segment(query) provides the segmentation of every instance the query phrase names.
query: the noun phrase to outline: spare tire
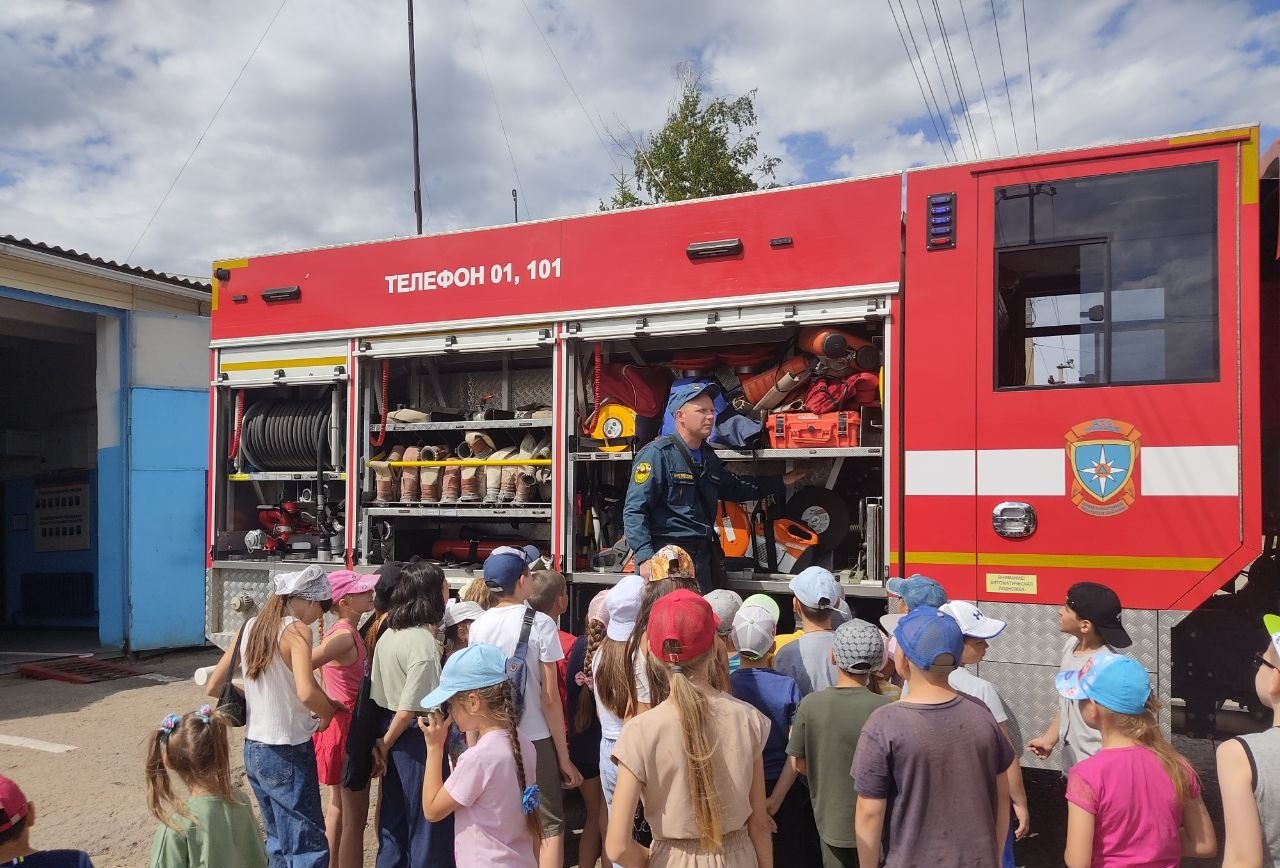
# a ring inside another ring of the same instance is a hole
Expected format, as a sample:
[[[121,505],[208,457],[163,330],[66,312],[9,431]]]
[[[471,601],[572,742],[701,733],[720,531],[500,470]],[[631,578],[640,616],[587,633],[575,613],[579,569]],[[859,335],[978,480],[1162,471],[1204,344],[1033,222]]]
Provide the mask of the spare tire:
[[[808,486],[797,491],[795,495],[786,502],[783,512],[787,517],[805,524],[819,536],[815,553],[823,553],[833,550],[845,540],[850,531],[851,513],[843,498],[828,489],[816,486]]]

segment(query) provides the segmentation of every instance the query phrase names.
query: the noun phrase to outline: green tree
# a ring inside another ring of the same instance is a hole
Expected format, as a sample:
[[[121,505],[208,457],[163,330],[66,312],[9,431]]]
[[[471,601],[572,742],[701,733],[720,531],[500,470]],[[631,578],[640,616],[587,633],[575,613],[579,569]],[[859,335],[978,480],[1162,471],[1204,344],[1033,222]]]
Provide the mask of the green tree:
[[[614,176],[615,191],[609,203],[600,203],[603,210],[745,192],[778,185],[772,181],[781,158],[759,154],[754,89],[742,96],[709,98],[702,88],[702,80],[684,63],[675,71],[680,86],[663,127],[655,134],[613,136],[631,164],[631,169]]]

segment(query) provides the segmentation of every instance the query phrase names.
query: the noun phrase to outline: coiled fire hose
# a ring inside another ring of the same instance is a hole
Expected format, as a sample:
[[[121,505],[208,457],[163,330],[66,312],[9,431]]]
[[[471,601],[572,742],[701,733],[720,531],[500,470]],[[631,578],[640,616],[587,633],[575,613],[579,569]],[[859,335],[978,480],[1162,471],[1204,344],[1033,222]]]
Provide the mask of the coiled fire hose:
[[[320,464],[323,470],[328,463],[323,454],[317,455],[317,444],[326,441],[332,404],[328,398],[307,401],[269,400],[256,402],[243,413],[239,446],[246,463],[258,471],[278,471],[299,470]]]

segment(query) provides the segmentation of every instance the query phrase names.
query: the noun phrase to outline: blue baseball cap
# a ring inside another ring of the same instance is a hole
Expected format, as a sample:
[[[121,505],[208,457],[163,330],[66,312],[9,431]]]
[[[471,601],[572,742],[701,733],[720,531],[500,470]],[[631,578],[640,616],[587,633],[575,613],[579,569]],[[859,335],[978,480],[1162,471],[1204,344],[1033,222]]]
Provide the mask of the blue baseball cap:
[[[486,586],[509,593],[513,591],[520,578],[527,572],[530,560],[526,551],[514,547],[504,546],[495,549],[485,560],[482,566],[482,575]]]
[[[811,566],[798,573],[789,583],[789,590],[803,605],[811,609],[824,610],[833,610],[844,597],[844,591],[831,572],[821,567]]]
[[[922,605],[939,608],[949,601],[945,591],[940,584],[931,578],[917,573],[907,578],[893,577],[886,582],[886,591],[903,599],[908,611]]]
[[[424,709],[438,708],[458,693],[489,687],[507,681],[506,656],[498,646],[487,644],[477,644],[462,648],[450,655],[442,669],[438,686],[420,701]]]
[[[666,413],[671,416],[684,405],[705,393],[714,399],[720,394],[720,387],[715,382],[703,381],[696,381],[672,387],[666,407]]]
[[[1148,674],[1139,662],[1130,657],[1118,654],[1098,653],[1090,657],[1079,670],[1059,673],[1055,679],[1055,685],[1061,695],[1071,700],[1090,699],[1112,711],[1123,714],[1138,714],[1142,712],[1152,691]]]
[[[898,621],[894,631],[894,637],[907,658],[918,668],[928,671],[944,655],[949,655],[951,660],[942,664],[948,666],[959,665],[964,649],[964,635],[956,620],[935,607],[923,605],[911,610]]]

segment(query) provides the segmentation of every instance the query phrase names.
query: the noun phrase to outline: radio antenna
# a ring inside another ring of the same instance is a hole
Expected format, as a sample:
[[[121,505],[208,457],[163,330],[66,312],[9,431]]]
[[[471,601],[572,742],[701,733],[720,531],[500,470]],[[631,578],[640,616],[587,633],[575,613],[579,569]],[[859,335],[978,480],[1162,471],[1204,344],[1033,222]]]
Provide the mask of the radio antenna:
[[[419,151],[419,132],[416,84],[416,61],[414,31],[414,0],[407,0],[408,23],[409,75],[411,98],[412,139],[414,176],[414,187],[413,192],[416,227],[416,234],[421,235],[423,230],[420,156]]]

